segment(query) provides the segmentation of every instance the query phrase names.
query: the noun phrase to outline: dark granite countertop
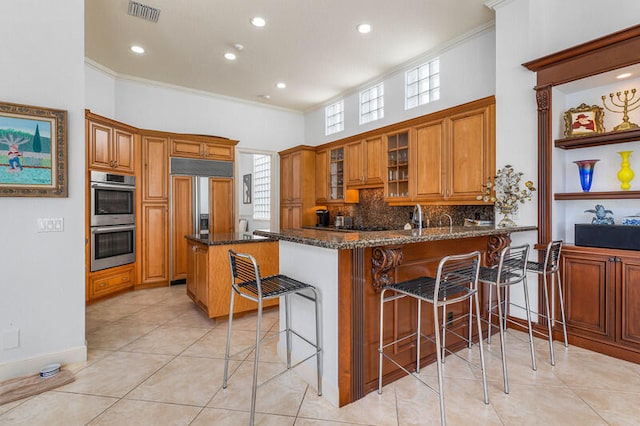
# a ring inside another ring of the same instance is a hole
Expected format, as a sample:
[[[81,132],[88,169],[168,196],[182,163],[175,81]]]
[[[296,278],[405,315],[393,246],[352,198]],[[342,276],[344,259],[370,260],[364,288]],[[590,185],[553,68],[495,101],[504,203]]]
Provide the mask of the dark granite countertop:
[[[348,249],[423,242],[497,235],[503,235],[512,233],[537,230],[537,226],[522,226],[507,228],[501,228],[478,226],[469,227],[461,226],[452,226],[454,227],[424,228],[420,234],[416,229],[410,230],[369,231],[361,232],[347,232],[310,229],[290,229],[279,231],[254,231],[254,234],[275,239],[332,249]]]
[[[272,241],[277,239],[267,236],[262,236],[244,232],[235,232],[233,233],[220,233],[208,234],[186,235],[185,238],[189,240],[211,246],[216,245],[222,245],[235,244],[250,243]]]

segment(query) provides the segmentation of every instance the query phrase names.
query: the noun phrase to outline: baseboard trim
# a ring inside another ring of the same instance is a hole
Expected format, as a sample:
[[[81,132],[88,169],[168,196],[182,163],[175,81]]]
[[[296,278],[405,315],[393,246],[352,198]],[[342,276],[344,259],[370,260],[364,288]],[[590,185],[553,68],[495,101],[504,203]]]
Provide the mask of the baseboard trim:
[[[43,366],[53,363],[60,363],[63,367],[67,364],[82,362],[87,361],[87,347],[84,345],[82,346],[70,348],[62,351],[45,354],[30,358],[0,363],[0,381],[33,374],[38,373]]]

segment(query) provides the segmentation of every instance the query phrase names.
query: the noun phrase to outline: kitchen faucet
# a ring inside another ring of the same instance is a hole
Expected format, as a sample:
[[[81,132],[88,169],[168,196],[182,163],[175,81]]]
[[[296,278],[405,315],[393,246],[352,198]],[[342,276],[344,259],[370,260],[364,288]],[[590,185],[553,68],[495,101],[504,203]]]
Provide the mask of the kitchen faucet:
[[[450,232],[452,231],[452,218],[449,214],[443,213],[442,216],[446,216],[449,220],[449,224]]]
[[[420,232],[422,230],[423,214],[420,204],[416,204],[414,208],[412,220],[414,224],[417,224],[417,226]]]

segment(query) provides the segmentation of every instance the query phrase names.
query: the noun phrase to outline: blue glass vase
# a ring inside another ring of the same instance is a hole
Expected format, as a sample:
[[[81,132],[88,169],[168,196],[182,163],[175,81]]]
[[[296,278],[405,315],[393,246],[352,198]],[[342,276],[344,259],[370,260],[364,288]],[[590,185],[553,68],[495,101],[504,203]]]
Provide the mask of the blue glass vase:
[[[592,160],[587,160],[573,161],[578,167],[580,177],[580,181],[583,192],[588,192],[591,187],[593,178],[595,163],[599,161],[599,159],[594,159]]]

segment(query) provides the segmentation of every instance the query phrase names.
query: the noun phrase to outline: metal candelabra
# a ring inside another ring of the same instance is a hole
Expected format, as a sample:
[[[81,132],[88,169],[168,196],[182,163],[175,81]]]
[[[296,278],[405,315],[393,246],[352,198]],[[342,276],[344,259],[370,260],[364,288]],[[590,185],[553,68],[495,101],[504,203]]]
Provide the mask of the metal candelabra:
[[[622,108],[622,111],[616,111],[606,106],[606,96],[602,96],[603,105],[608,110],[615,113],[623,113],[623,119],[622,123],[614,127],[613,131],[621,131],[640,127],[638,125],[631,122],[629,120],[628,112],[632,111],[640,107],[639,103],[640,98],[635,99],[636,90],[635,88],[631,90],[631,98],[628,97],[629,91],[628,89],[623,92],[616,92],[614,99],[614,93],[609,93],[610,101],[613,107]],[[622,99],[621,94],[624,93],[624,100]],[[616,98],[617,100],[620,103],[616,103]]]

